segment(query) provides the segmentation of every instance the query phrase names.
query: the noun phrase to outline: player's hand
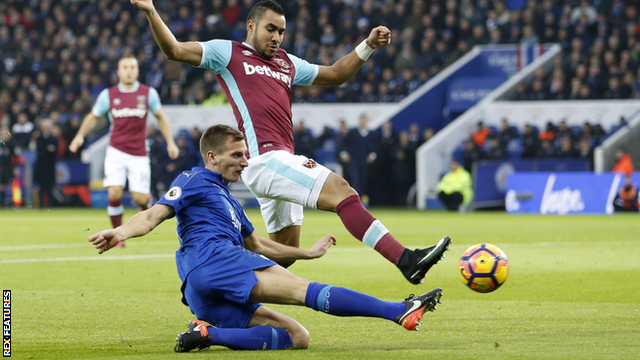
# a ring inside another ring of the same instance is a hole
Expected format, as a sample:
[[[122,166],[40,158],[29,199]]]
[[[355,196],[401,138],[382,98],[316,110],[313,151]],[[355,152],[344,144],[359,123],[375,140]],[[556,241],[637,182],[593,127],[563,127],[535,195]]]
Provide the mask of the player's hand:
[[[74,138],[69,146],[69,150],[74,153],[76,153],[80,147],[84,144],[84,139],[85,138],[76,136]]]
[[[167,144],[167,152],[170,158],[172,159],[176,159],[179,155],[179,149],[175,143],[170,143],[172,144]]]
[[[318,258],[324,255],[328,249],[332,246],[336,244],[336,237],[330,234],[318,240],[309,250],[310,259]]]
[[[149,12],[153,10],[154,10],[154,6],[152,0],[130,0],[130,3],[134,5],[140,9],[145,12]]]
[[[89,237],[88,240],[97,249],[99,254],[101,254],[106,251],[110,249],[116,245],[122,240],[121,236],[117,233],[115,229],[109,229],[97,233]]]
[[[369,46],[375,49],[384,46],[388,45],[391,41],[391,32],[387,27],[383,26],[378,26],[372,30],[366,41]]]

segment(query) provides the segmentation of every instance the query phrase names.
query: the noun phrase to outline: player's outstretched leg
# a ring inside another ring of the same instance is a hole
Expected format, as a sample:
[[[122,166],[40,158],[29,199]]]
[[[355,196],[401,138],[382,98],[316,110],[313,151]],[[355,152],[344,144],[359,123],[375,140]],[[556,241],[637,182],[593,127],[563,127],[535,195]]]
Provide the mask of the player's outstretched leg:
[[[199,320],[193,320],[188,326],[188,331],[179,335],[176,339],[176,345],[174,349],[177,352],[187,352],[196,349],[201,350],[209,348],[212,345],[218,345],[237,350],[278,350],[291,348],[293,345],[290,335],[286,330],[267,326],[259,326],[242,329],[220,329]]]
[[[414,284],[418,284],[422,283],[422,279],[425,278],[426,274],[432,266],[440,262],[445,256],[445,252],[449,249],[451,241],[452,241],[450,236],[444,236],[436,245],[423,249],[419,249],[413,250],[405,249],[397,264],[396,264],[408,281]]]
[[[442,295],[442,289],[438,288],[417,297],[412,295],[403,302],[386,302],[371,296],[348,289],[313,282],[309,284],[304,305],[315,310],[338,316],[358,316],[383,318],[396,322],[408,330],[417,330],[423,315],[425,311],[434,311],[436,303],[439,303]]]

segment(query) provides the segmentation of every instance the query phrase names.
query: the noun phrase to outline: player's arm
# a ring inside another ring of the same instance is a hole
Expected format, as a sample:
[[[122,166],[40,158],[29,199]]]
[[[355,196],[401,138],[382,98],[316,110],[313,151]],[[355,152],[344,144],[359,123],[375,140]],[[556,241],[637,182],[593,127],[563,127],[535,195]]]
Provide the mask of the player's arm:
[[[320,239],[308,250],[302,249],[281,244],[272,240],[258,236],[255,231],[252,234],[244,239],[245,248],[251,251],[261,254],[274,261],[287,262],[291,262],[297,260],[312,259],[321,257],[325,254],[329,247],[336,244],[336,238],[332,235],[328,235]]]
[[[179,42],[175,37],[167,26],[160,17],[153,4],[152,0],[130,0],[131,3],[136,6],[144,12],[149,22],[152,32],[157,43],[165,55],[170,60],[177,61],[191,65],[195,67],[200,66],[202,55],[202,47],[195,42]]]
[[[76,135],[69,146],[69,150],[74,153],[84,144],[84,139],[89,132],[94,128],[96,124],[99,119],[93,112],[86,115]]]
[[[161,108],[155,114],[158,121],[158,124],[160,131],[164,138],[167,144],[167,150],[168,154],[171,159],[176,159],[179,154],[179,149],[175,143],[171,131],[168,121]]]
[[[368,38],[359,45],[351,52],[330,66],[319,66],[318,74],[312,85],[337,86],[341,85],[354,76],[369,56],[373,50],[386,45],[390,43],[390,30],[383,26],[378,26],[372,30]]]
[[[132,217],[128,222],[114,229],[105,230],[92,235],[88,239],[98,251],[99,255],[100,254],[115,246],[118,242],[123,241],[128,239],[145,235],[166,219],[174,215],[174,211],[172,207],[162,204],[157,204],[147,210],[140,212]]]

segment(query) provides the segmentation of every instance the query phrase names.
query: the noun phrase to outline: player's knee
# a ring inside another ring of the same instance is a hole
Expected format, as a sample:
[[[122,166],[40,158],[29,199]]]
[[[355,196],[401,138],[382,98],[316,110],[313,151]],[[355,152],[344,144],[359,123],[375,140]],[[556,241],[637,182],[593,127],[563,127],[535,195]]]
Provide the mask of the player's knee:
[[[308,349],[310,340],[310,335],[308,331],[303,327],[299,325],[299,328],[293,329],[289,329],[288,331],[291,337],[292,343],[292,347],[300,349]]]

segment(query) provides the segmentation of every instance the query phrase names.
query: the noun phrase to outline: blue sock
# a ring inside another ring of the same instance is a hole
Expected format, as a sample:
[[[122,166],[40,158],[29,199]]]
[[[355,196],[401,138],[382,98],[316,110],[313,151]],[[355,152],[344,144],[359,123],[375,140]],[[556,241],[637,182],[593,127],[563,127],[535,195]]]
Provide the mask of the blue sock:
[[[306,306],[315,310],[338,316],[355,316],[376,317],[390,320],[394,320],[396,316],[404,312],[406,307],[404,303],[388,302],[380,300],[371,296],[348,289],[340,287],[335,287],[314,282],[309,285],[306,296],[305,303]]]
[[[221,345],[236,350],[277,350],[291,348],[292,342],[290,335],[286,330],[267,326],[258,326],[256,327],[241,329],[224,329],[209,327],[208,330],[212,337],[211,345]]]

